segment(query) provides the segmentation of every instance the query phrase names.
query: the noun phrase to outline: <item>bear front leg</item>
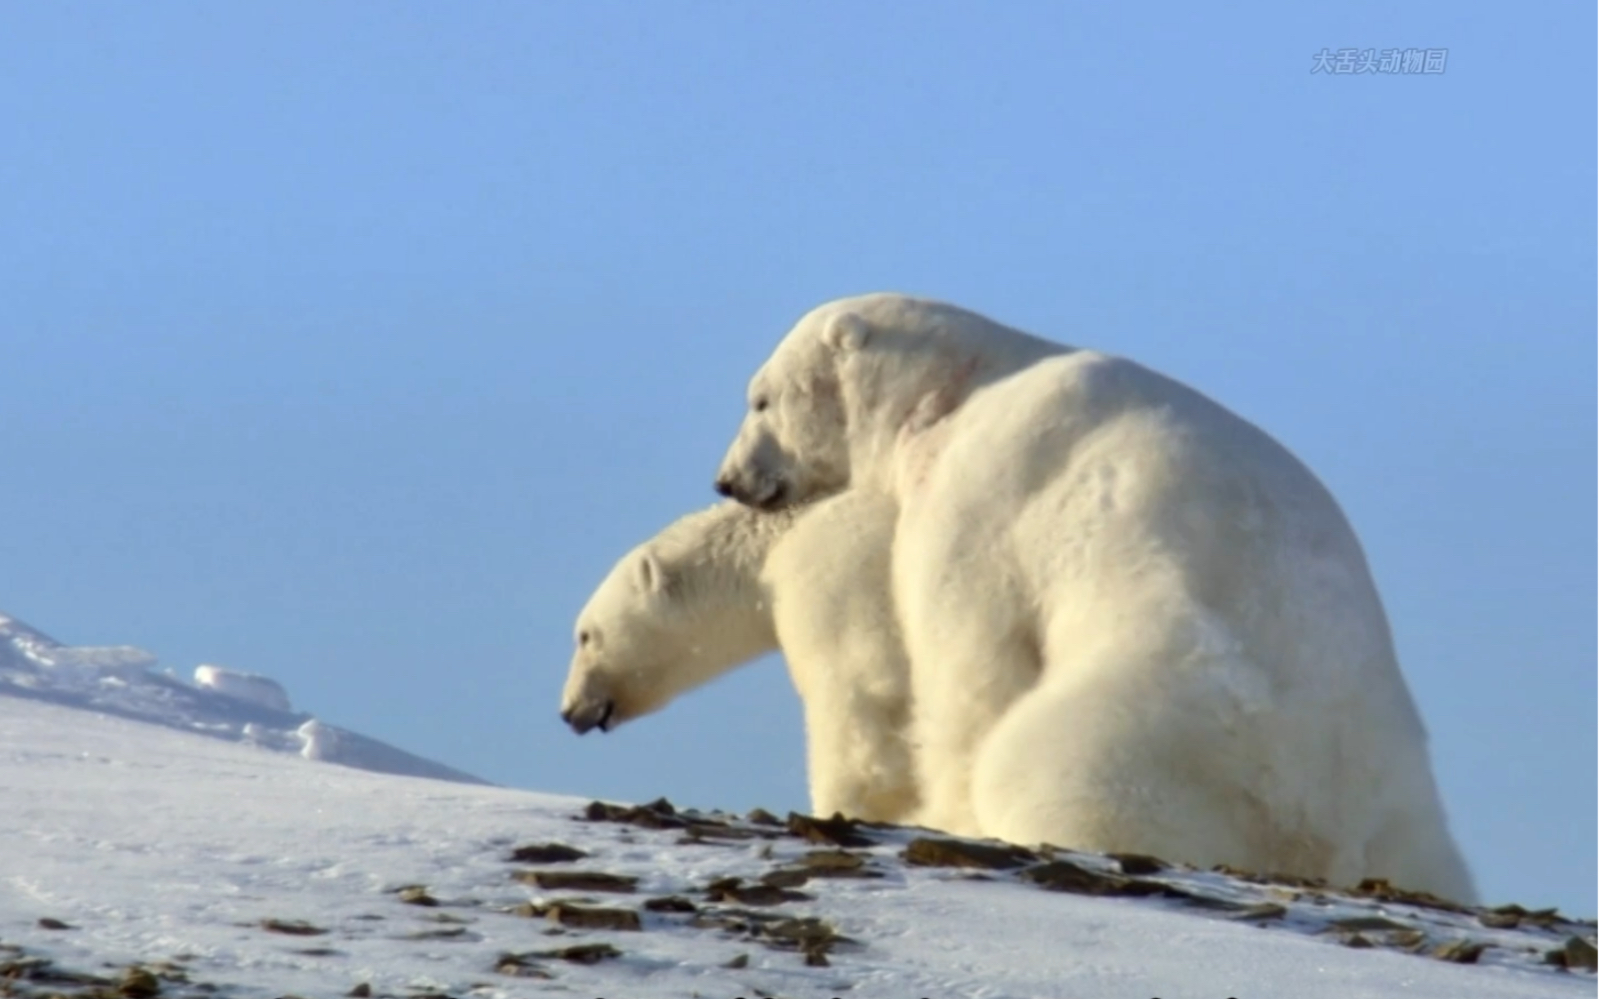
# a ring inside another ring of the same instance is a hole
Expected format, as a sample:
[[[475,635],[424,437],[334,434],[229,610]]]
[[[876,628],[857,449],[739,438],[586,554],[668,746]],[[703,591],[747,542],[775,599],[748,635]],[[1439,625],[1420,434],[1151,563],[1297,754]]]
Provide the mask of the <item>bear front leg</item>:
[[[907,718],[902,704],[897,712],[855,690],[817,683],[803,695],[806,726],[808,779],[812,814],[825,817],[840,813],[848,817],[881,822],[907,822],[920,801],[915,771],[907,741]]]

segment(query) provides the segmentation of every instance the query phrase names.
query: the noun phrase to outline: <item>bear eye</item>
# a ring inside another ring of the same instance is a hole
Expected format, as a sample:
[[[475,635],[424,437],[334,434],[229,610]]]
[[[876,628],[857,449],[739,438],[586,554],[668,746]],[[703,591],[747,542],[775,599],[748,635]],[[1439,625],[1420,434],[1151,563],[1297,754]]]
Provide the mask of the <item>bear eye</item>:
[[[769,405],[769,401],[767,397],[763,396],[757,398],[753,401],[752,408],[755,412],[760,413],[766,411]]]
[[[580,647],[586,647],[591,642],[591,636],[590,632],[586,630],[581,630],[578,635],[578,643]]]

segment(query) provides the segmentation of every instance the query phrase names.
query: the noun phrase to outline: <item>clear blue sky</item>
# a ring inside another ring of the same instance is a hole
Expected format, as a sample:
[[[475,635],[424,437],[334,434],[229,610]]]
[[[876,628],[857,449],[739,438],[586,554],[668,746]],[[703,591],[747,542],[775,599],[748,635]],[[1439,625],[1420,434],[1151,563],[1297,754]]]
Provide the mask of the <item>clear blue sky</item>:
[[[777,660],[764,661],[612,736],[577,739],[556,718],[574,613],[617,556],[681,514],[712,501],[712,473],[741,416],[744,381],[796,316],[824,299],[894,289],[948,299],[1056,339],[1130,356],[1191,383],[1268,429],[1316,469],[1351,514],[1382,588],[1456,829],[1488,897],[1595,912],[1595,13],[1592,5],[1388,4],[1122,5],[1110,12],[1065,4],[307,3],[11,4],[0,29],[0,431],[8,484],[0,493],[0,608],[72,643],[138,643],[184,674],[203,661],[272,674],[319,716],[510,785],[625,798],[665,795],[702,807],[804,806],[798,705]],[[1340,48],[1448,48],[1444,74],[1311,74],[1315,52]]]

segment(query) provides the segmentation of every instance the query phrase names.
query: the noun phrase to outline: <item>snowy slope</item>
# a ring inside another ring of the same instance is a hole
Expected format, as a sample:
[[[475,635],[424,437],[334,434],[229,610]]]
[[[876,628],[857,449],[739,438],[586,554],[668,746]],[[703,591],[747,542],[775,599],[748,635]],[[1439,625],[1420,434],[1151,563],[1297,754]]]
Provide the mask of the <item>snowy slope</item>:
[[[89,647],[64,645],[13,617],[0,613],[0,693],[92,709],[224,739],[376,772],[479,784],[488,782],[373,739],[317,720],[311,714],[291,711],[286,693],[272,680],[211,665],[200,665],[195,675],[205,686],[185,683],[169,673],[155,673],[156,656],[132,646]]]
[[[10,960],[19,995],[94,994],[45,980],[61,970],[115,977],[133,962],[190,982],[133,979],[128,988],[160,984],[165,995],[333,996],[365,987],[374,995],[641,997],[828,996],[937,997],[1305,997],[1430,996],[1471,998],[1594,995],[1594,976],[1544,964],[1544,953],[1594,929],[1534,917],[1515,928],[1489,929],[1480,915],[1248,883],[1218,874],[1166,869],[1129,877],[1110,859],[1062,854],[1052,867],[1031,859],[1021,871],[912,866],[900,858],[916,830],[831,829],[872,843],[842,852],[755,822],[685,824],[684,814],[646,809],[620,815],[661,829],[614,821],[579,821],[587,803],[533,793],[366,773],[61,705],[0,696],[0,949],[0,983]],[[632,892],[607,892],[603,883],[568,891],[528,882],[533,870],[594,872],[638,879]],[[1170,889],[1170,897],[1095,897],[1028,884],[1042,871],[1090,885]],[[561,924],[603,917],[554,901],[577,898],[638,914],[640,929],[582,929]],[[815,863],[858,864],[876,877],[775,876],[787,889],[756,887],[761,874],[801,867]],[[1474,964],[1456,964],[1425,954],[1457,939],[1491,943]],[[510,859],[514,848],[551,842],[578,848],[587,857]],[[1378,944],[1409,931],[1420,954],[1346,945],[1353,938]],[[699,912],[650,911],[647,899],[683,898]],[[576,946],[595,964],[536,953]],[[736,886],[708,887],[728,875],[746,879]]]

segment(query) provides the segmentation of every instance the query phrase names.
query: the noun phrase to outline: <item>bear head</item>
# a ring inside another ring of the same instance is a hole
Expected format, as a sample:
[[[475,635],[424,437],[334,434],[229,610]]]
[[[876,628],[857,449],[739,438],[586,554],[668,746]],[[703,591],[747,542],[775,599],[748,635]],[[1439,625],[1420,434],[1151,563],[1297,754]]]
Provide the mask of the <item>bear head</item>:
[[[776,510],[810,502],[856,484],[887,486],[898,441],[931,426],[961,404],[978,380],[1005,360],[1006,336],[1039,342],[968,311],[939,302],[897,294],[881,293],[836,300],[812,310],[791,329],[749,383],[746,415],[722,463],[715,484],[718,492],[759,510]]]
[[[579,735],[595,728],[608,732],[621,723],[661,709],[678,694],[777,647],[770,612],[760,580],[760,568],[773,541],[790,518],[762,516],[736,503],[725,503],[684,517],[616,563],[578,615],[573,653],[562,696],[561,716]]]

